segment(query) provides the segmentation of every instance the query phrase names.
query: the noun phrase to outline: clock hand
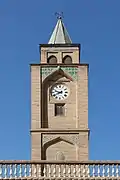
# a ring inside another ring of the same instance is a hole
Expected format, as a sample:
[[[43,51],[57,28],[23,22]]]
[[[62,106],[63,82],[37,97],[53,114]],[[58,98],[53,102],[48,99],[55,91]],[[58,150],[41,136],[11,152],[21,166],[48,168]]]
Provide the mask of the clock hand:
[[[61,94],[63,92],[61,91],[54,90],[56,91],[52,93],[56,95],[58,94]]]
[[[57,94],[61,94],[63,92],[61,91],[57,91]]]

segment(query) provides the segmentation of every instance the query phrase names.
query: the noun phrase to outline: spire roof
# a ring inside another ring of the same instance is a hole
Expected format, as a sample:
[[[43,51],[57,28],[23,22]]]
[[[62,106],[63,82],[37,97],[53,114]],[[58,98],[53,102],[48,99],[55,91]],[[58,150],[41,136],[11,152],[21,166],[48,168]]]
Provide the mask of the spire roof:
[[[65,27],[61,17],[59,18],[58,19],[57,23],[55,27],[48,43],[49,44],[71,44],[72,42],[68,33]]]

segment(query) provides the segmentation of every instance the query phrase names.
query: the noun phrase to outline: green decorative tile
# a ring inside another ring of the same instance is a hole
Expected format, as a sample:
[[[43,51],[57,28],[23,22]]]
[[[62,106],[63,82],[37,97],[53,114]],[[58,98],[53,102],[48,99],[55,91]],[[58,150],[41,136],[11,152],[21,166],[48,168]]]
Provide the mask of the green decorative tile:
[[[63,71],[70,75],[72,78],[77,79],[77,75],[78,69],[77,67],[60,67]],[[57,70],[59,68],[57,67],[42,67],[41,70],[41,74],[43,78],[43,79],[49,75],[53,72]]]
[[[63,69],[63,71],[67,72],[72,78],[77,79],[77,75],[78,69],[77,67],[63,67],[60,69]]]

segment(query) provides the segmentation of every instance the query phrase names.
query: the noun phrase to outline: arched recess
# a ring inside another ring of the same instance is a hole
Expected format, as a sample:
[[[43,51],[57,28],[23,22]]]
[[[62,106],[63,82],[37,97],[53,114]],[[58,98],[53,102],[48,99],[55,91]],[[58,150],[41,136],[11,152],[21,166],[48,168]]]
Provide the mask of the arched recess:
[[[41,106],[42,110],[42,117],[41,115],[42,119],[41,124],[42,128],[48,128],[48,88],[50,84],[51,79],[53,82],[54,80],[54,82],[63,77],[65,77],[71,81],[73,81],[72,77],[71,77],[67,74],[61,69],[59,69],[53,72],[48,76],[45,78],[42,84],[42,98],[41,96],[42,104],[42,108]]]
[[[47,63],[52,64],[57,64],[57,60],[56,56],[52,55],[47,59]]]
[[[71,56],[67,55],[63,58],[62,63],[67,64],[72,64],[72,60]]]
[[[58,137],[44,144],[42,148],[42,160],[47,160],[46,153],[47,149],[51,146],[60,142],[61,141],[62,141],[71,145],[75,145],[73,143],[65,139],[65,138]]]

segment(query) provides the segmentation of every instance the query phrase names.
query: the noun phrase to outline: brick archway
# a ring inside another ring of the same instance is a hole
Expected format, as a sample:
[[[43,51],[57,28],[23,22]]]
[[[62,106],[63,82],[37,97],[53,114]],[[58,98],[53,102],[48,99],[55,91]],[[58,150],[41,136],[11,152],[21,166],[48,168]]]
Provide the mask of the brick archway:
[[[59,137],[52,139],[49,141],[48,141],[44,144],[42,150],[43,148],[43,154],[42,152],[43,156],[42,159],[47,160],[48,159],[47,155],[47,151],[52,145],[56,145],[56,148],[59,142],[63,142],[66,143],[66,147],[69,143],[69,145],[73,146],[73,148],[75,148],[75,144],[71,141],[70,142],[69,138],[61,137],[59,135]],[[64,152],[64,149],[63,150]],[[56,153],[55,154],[56,156]]]

